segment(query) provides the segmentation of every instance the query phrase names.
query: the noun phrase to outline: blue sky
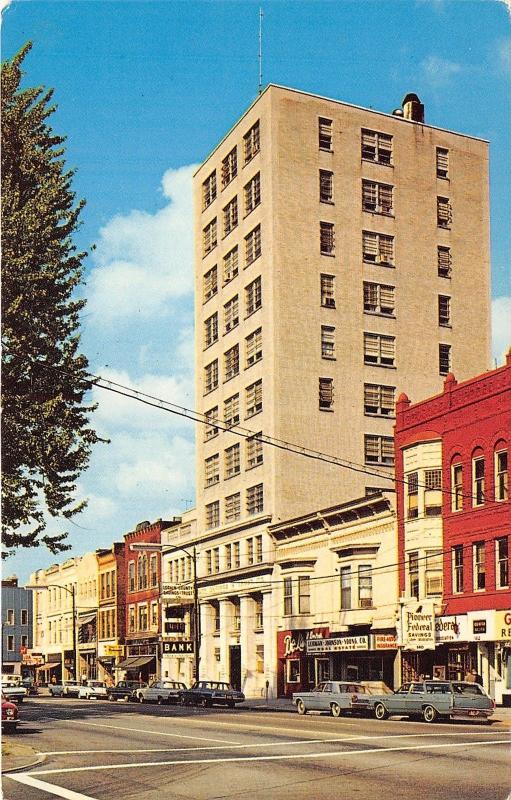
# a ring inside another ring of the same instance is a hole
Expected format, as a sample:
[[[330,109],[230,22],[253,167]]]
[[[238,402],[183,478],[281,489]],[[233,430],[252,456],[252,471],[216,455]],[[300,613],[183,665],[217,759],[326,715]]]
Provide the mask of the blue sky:
[[[3,11],[2,58],[11,57],[29,38],[35,44],[25,63],[25,84],[54,87],[58,110],[51,122],[56,131],[67,135],[67,165],[76,168],[75,190],[88,200],[77,241],[81,246],[98,245],[86,265],[88,305],[83,316],[83,346],[93,371],[174,402],[193,407],[193,285],[191,173],[252,101],[258,92],[258,8],[264,8],[263,80],[390,112],[410,90],[418,93],[426,107],[426,122],[491,140],[492,263],[494,308],[494,352],[499,361],[511,338],[509,183],[511,172],[511,0],[292,0],[182,2],[15,0]],[[90,468],[80,479],[80,495],[89,497],[89,508],[65,528],[52,521],[51,531],[69,530],[74,555],[118,540],[140,520],[177,515],[194,502],[194,430],[192,424],[98,390],[94,426],[113,443],[95,448]],[[22,552],[5,563],[4,572],[16,572],[23,581],[32,570],[58,560],[43,549]]]

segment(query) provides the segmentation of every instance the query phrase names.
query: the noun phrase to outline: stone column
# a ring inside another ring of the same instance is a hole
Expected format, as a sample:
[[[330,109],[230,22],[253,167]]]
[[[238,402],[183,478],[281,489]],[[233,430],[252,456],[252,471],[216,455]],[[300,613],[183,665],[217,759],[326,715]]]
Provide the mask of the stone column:
[[[264,635],[264,680],[269,682],[268,694],[269,698],[277,696],[277,643],[276,639],[277,623],[277,615],[275,603],[275,595],[274,591],[270,590],[263,593],[263,613]]]
[[[210,603],[204,602],[199,605],[200,613],[201,633],[199,674],[200,679],[208,679],[213,677],[216,666],[214,655],[214,644],[215,640],[213,636],[214,630],[214,609]]]
[[[230,657],[229,648],[232,630],[234,625],[233,612],[233,606],[229,599],[222,599],[220,602],[220,633],[218,645],[220,649],[220,662],[216,665],[218,669],[218,680],[229,682],[230,676]]]
[[[256,671],[255,632],[255,617],[256,603],[250,595],[240,596],[240,612],[241,624],[240,635],[241,657],[241,689],[248,696],[256,696],[256,687],[257,676]]]

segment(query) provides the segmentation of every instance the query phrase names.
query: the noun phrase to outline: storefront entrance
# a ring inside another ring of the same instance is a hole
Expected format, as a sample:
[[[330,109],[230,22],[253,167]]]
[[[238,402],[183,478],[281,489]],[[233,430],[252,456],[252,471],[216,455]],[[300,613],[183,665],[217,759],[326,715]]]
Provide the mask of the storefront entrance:
[[[241,647],[238,645],[234,645],[229,647],[229,679],[232,686],[237,690],[241,690]]]

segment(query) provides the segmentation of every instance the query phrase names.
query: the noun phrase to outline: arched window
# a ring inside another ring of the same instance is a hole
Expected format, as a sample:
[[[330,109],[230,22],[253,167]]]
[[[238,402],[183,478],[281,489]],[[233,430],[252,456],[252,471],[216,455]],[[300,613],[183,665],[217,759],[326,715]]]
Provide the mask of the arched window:
[[[463,508],[463,468],[460,455],[456,454],[451,461],[451,511],[461,511]]]
[[[475,507],[484,505],[485,501],[485,460],[483,452],[480,447],[472,454],[472,505]]]
[[[494,455],[494,473],[495,477],[494,484],[494,499],[500,502],[508,500],[508,485],[509,481],[508,466],[508,453],[507,444],[504,440],[500,440],[495,446]]]

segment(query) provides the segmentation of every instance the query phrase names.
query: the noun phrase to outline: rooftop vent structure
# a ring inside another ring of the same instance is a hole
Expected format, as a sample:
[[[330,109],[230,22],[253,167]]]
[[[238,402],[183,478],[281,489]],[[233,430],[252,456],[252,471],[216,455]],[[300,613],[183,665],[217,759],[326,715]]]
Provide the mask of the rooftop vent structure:
[[[403,100],[402,104],[403,114],[404,118],[410,120],[417,122],[424,123],[424,107],[419,98],[415,93],[408,93]]]

